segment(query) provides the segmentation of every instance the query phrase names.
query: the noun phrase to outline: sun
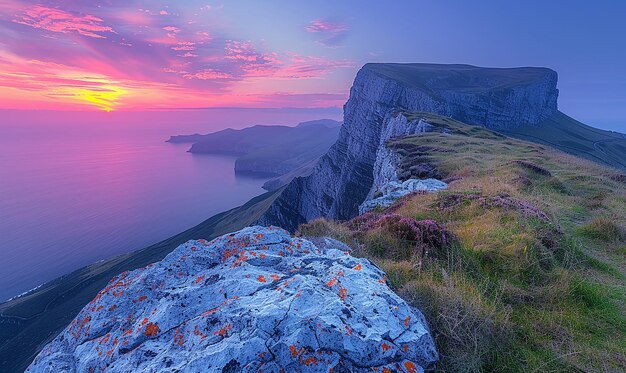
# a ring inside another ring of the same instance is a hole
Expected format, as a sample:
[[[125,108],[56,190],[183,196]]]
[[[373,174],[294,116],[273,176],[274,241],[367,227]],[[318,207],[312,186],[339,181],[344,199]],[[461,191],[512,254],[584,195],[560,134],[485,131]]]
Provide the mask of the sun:
[[[74,93],[74,97],[95,106],[104,111],[109,112],[113,111],[119,104],[119,98],[128,92],[119,86],[111,85],[103,85],[99,87],[88,89],[79,89]]]

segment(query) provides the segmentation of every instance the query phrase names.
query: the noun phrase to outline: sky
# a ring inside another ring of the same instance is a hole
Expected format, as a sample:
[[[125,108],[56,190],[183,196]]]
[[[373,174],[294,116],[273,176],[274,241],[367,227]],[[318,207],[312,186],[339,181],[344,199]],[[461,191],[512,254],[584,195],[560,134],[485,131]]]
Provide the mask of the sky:
[[[550,67],[559,73],[560,107],[564,112],[586,123],[603,128],[626,131],[626,1],[460,1],[444,0],[422,1],[230,1],[216,2],[204,0],[167,1],[125,0],[0,0],[0,109],[75,111],[80,110],[121,111],[162,110],[217,107],[310,108],[341,107],[347,98],[352,80],[360,67],[367,62],[406,62],[461,63],[492,67],[541,66]]]

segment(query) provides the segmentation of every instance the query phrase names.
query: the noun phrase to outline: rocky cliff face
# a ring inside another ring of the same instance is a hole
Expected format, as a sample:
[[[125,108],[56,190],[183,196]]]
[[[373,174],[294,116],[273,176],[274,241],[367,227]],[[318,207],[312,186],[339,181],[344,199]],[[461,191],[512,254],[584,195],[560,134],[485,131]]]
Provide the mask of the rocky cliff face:
[[[525,68],[503,69],[482,68],[464,65],[392,64],[367,64],[359,71],[350,92],[350,97],[344,108],[344,123],[337,141],[320,161],[310,176],[294,179],[260,220],[261,225],[276,224],[291,230],[300,224],[320,216],[337,219],[348,219],[358,214],[358,207],[370,195],[375,179],[385,177],[373,171],[379,157],[385,156],[384,143],[389,137],[415,134],[427,130],[426,126],[417,122],[410,122],[398,115],[398,111],[425,112],[448,116],[470,124],[483,125],[491,129],[509,128],[524,124],[536,125],[557,111],[557,75],[554,71],[543,68]]]
[[[174,371],[197,372],[361,372],[379,371],[420,372],[433,366],[438,359],[434,343],[422,314],[411,307],[387,287],[385,274],[367,260],[352,257],[347,246],[332,239],[317,239],[315,243],[301,238],[292,238],[285,230],[274,227],[250,227],[211,241],[190,241],[180,246],[161,261],[142,269],[120,274],[87,305],[64,331],[44,348],[29,368],[27,372]]]

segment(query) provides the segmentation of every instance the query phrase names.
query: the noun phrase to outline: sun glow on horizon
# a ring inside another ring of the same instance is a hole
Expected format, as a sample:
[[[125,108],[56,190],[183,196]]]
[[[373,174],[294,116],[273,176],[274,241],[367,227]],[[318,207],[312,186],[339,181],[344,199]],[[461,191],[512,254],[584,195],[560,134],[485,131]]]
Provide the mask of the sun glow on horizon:
[[[103,85],[95,89],[80,89],[74,92],[74,97],[80,101],[85,101],[101,110],[108,112],[114,111],[119,103],[120,96],[127,94],[128,91],[118,86],[112,85]]]

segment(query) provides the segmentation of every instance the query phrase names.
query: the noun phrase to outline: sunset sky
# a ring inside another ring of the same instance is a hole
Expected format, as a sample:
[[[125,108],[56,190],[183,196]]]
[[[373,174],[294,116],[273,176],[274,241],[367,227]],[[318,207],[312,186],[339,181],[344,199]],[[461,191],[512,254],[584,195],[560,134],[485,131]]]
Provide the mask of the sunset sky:
[[[411,62],[466,63],[485,66],[548,66],[560,72],[561,106],[564,111],[590,124],[616,129],[626,122],[626,24],[623,20],[626,10],[622,2],[604,2],[600,5],[577,1],[567,3],[527,1],[517,3],[493,1],[310,1],[198,1],[90,0],[38,1],[0,0],[0,109],[106,110],[140,110],[221,107],[339,107],[344,103],[356,71],[366,62]]]

